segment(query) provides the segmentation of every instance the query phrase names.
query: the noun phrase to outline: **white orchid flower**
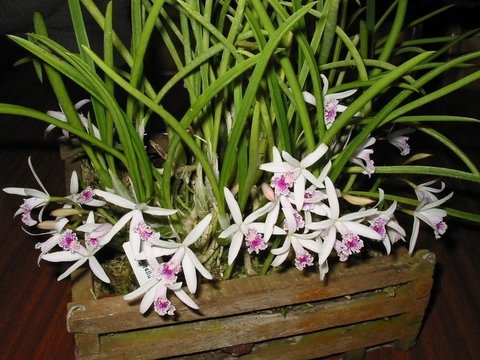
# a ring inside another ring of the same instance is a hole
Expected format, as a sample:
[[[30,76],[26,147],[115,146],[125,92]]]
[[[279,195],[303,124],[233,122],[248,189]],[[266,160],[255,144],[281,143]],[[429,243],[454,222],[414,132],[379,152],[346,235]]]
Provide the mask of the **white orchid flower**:
[[[312,221],[312,214],[314,214],[322,216],[326,216],[328,212],[328,206],[322,202],[327,199],[327,197],[324,190],[318,189],[314,184],[305,190],[304,198],[304,202],[302,208],[305,223],[308,223]],[[324,183],[324,180],[327,176],[330,170],[332,165],[331,161],[328,161],[318,178],[318,182]],[[288,198],[290,202],[295,203],[294,197],[289,193]],[[324,188],[324,185],[321,187]]]
[[[90,213],[85,224],[80,226],[75,230],[85,232],[85,246],[80,244],[73,249],[73,251],[69,250],[48,253],[42,256],[42,259],[52,262],[65,262],[76,261],[64,273],[59,276],[57,280],[60,281],[68,276],[88,261],[89,266],[93,273],[102,281],[106,283],[110,283],[110,280],[98,260],[94,256],[107,242],[104,238],[113,225],[106,223],[95,223],[93,212]]]
[[[373,149],[368,149],[368,147],[372,146],[376,141],[375,137],[371,137],[366,140],[364,144],[357,150],[353,157],[350,161],[355,164],[365,169],[361,172],[369,176],[375,172],[374,161],[370,157],[374,151]]]
[[[405,238],[406,234],[405,230],[403,229],[393,215],[395,211],[397,206],[397,202],[395,200],[386,211],[380,211],[375,215],[368,219],[371,228],[381,235],[383,244],[388,255],[391,251],[391,245],[397,241]],[[380,192],[383,194],[383,191]]]
[[[261,234],[266,232],[266,223],[253,222],[271,210],[271,205],[268,204],[256,210],[244,219],[239,206],[233,195],[226,186],[224,190],[225,199],[234,223],[219,234],[219,238],[231,238],[231,242],[228,254],[228,264],[231,265],[237,256],[242,245],[244,237],[246,238],[249,252],[257,252],[266,248],[266,241]]]
[[[96,189],[98,190],[94,190],[95,194],[101,197],[110,203],[126,209],[132,210],[123,215],[105,236],[107,243],[114,236],[130,221],[129,238],[134,255],[138,256],[142,247],[142,241],[147,242],[151,240],[155,240],[159,238],[159,234],[151,229],[149,225],[144,222],[143,213],[144,213],[156,216],[168,216],[177,212],[177,210],[149,206],[145,204],[137,204],[116,194]]]
[[[159,263],[154,256],[147,256],[147,260],[153,271],[153,277],[149,279],[138,288],[130,293],[124,296],[124,300],[129,301],[133,301],[143,296],[140,306],[140,313],[144,314],[153,304],[154,309],[160,316],[169,315],[173,315],[176,309],[167,297],[167,290],[171,290],[180,300],[188,306],[194,309],[199,309],[198,305],[192,300],[182,288],[182,282],[176,282],[177,278],[175,271],[172,271],[171,264],[167,263]]]
[[[28,233],[34,236],[47,235],[51,235],[48,239],[43,242],[36,243],[35,248],[40,250],[40,254],[38,259],[38,263],[40,262],[41,258],[56,246],[58,245],[67,251],[73,252],[77,248],[79,244],[76,234],[70,229],[63,230],[67,223],[68,223],[68,219],[64,218],[57,221],[45,221],[40,224],[42,228],[47,229],[53,229],[44,233],[36,234]]]
[[[453,191],[450,194],[441,199],[431,202],[421,201],[414,212],[413,225],[409,245],[409,253],[412,253],[415,247],[420,227],[420,220],[430,226],[434,231],[435,238],[438,239],[446,232],[447,224],[442,220],[448,214],[445,210],[437,208],[442,204],[448,200],[453,196]]]
[[[363,236],[375,240],[381,240],[381,235],[369,227],[358,222],[377,213],[375,208],[360,211],[340,216],[340,208],[336,190],[330,178],[326,177],[325,182],[326,192],[328,200],[330,213],[327,215],[328,219],[317,222],[312,222],[306,225],[308,229],[315,230],[323,230],[322,235],[324,242],[319,257],[319,264],[325,262],[335,245],[337,231],[343,237],[352,234],[359,236]]]
[[[212,215],[208,214],[199,222],[185,238],[182,243],[160,240],[153,241],[153,245],[165,249],[167,254],[171,254],[173,255],[169,262],[173,268],[180,268],[180,264],[183,271],[187,287],[192,294],[196,292],[197,286],[197,280],[196,271],[198,270],[204,278],[211,280],[212,276],[208,270],[204,267],[195,254],[189,247],[197,241],[201,237],[208,227],[212,219]]]
[[[31,156],[28,159],[28,164],[35,179],[42,191],[30,188],[10,187],[3,188],[3,191],[9,194],[19,195],[26,198],[20,208],[15,212],[14,217],[22,213],[22,221],[25,225],[30,226],[36,225],[40,221],[42,221],[43,212],[49,201],[50,196],[34,169],[31,160]],[[38,220],[33,219],[31,214],[32,210],[37,208],[40,208]]]
[[[297,269],[301,271],[307,266],[313,266],[314,257],[305,249],[307,249],[317,254],[320,253],[321,248],[318,243],[313,239],[317,236],[319,232],[313,232],[304,234],[300,234],[293,232],[288,232],[286,236],[283,244],[280,248],[272,249],[271,253],[276,256],[271,265],[275,267],[280,265],[287,259],[291,249],[293,249],[295,254],[295,265]]]
[[[301,210],[302,207],[305,200],[305,193],[306,179],[312,184],[319,188],[323,188],[322,182],[310,172],[307,168],[311,166],[315,163],[327,152],[328,148],[327,144],[320,144],[315,150],[300,161],[294,158],[288,153],[286,151],[282,151],[282,157],[284,162],[273,161],[273,162],[261,164],[259,168],[262,170],[291,177],[290,185],[293,181],[295,203],[297,210]],[[278,177],[277,179],[272,179],[272,183],[275,188],[280,187],[282,183],[287,183],[285,178]],[[274,148],[274,150],[279,151]]]
[[[433,202],[438,200],[438,198],[435,194],[442,192],[445,188],[445,184],[444,182],[440,182],[440,186],[439,188],[435,188],[429,185],[432,185],[438,181],[439,180],[432,180],[415,186],[414,190],[418,200],[421,201],[429,202]]]
[[[347,261],[350,255],[360,252],[364,245],[363,241],[358,235],[351,232],[346,232],[348,233],[342,234],[342,240],[336,240],[335,243],[334,248],[340,261]]]
[[[91,123],[92,122],[82,114],[78,113],[79,118],[82,124],[89,134],[92,130],[94,136],[98,139],[101,139],[99,129]],[[51,116],[63,122],[68,123],[68,120],[60,105],[60,111],[55,111],[51,110],[47,111],[47,115]],[[81,107],[90,102],[89,98],[78,101],[74,106],[75,110],[79,110]],[[55,128],[55,125],[49,125],[45,130],[45,136]],[[69,133],[65,130],[61,130],[65,138],[69,138]]]
[[[327,78],[322,74],[321,75],[323,86],[323,92],[324,114],[324,118],[327,129],[331,127],[336,118],[337,113],[345,111],[347,107],[343,105],[339,104],[339,100],[349,97],[356,93],[357,89],[348,90],[343,92],[327,94],[329,87],[329,83]],[[304,98],[305,102],[310,104],[316,107],[316,100],[314,96],[310,93],[306,91],[302,93]]]
[[[400,155],[405,156],[407,156],[410,152],[410,147],[408,143],[409,139],[409,137],[404,135],[414,132],[414,129],[410,128],[406,128],[404,129],[400,129],[392,132],[387,135],[386,140],[400,150]]]
[[[79,193],[79,180],[77,172],[73,170],[71,175],[70,182],[69,191],[70,189],[70,195],[66,197],[72,201],[78,204],[82,205],[86,205],[94,207],[101,207],[105,205],[105,202],[94,198],[95,192],[91,187],[87,187]]]

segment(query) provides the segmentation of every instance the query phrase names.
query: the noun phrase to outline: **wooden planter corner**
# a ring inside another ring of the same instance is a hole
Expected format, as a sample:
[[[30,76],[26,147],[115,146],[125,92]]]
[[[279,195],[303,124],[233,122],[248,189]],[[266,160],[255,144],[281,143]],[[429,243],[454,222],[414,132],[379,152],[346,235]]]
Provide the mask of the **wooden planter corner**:
[[[348,352],[362,355],[363,349],[391,342],[403,350],[412,347],[419,332],[432,287],[435,255],[425,250],[418,250],[413,257],[400,250],[395,255],[372,258],[360,264],[349,266],[343,263],[333,264],[326,282],[320,282],[318,273],[293,270],[282,273],[203,284],[195,299],[200,307],[200,312],[192,311],[172,295],[171,300],[177,309],[176,318],[162,318],[152,311],[143,316],[139,312],[139,304],[127,304],[120,296],[94,300],[91,294],[91,277],[86,272],[73,279],[73,300],[70,304],[67,320],[69,331],[75,334],[77,359],[152,359],[173,357],[203,359],[223,359],[242,354],[242,359],[277,359],[280,353],[282,359],[308,359]]]

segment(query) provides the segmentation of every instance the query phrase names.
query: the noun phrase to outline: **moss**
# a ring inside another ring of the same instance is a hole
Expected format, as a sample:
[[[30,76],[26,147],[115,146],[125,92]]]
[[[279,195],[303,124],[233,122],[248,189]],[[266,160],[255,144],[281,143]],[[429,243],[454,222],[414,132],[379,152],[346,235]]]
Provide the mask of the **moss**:
[[[102,297],[114,295],[123,295],[132,291],[138,287],[133,271],[131,268],[127,258],[125,255],[119,255],[106,261],[102,264],[111,282],[110,284],[101,283],[101,282],[95,279],[94,286],[94,290],[97,297]]]

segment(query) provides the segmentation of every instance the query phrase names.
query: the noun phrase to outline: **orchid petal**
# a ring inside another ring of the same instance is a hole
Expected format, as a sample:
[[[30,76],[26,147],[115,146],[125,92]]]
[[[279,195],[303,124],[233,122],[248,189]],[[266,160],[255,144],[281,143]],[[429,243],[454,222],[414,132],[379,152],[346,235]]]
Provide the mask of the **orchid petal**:
[[[62,274],[57,278],[57,281],[59,281],[65,278],[83,265],[88,259],[87,257],[83,257],[83,258],[79,260],[72,265]]]
[[[321,251],[319,254],[319,260],[318,258],[319,263],[322,263],[326,261],[333,249],[335,244],[336,238],[336,230],[334,227],[330,227],[328,232],[327,234],[324,238],[324,242],[322,246]]]
[[[292,155],[285,151],[282,151],[282,157],[286,162],[294,167],[301,167],[301,162],[293,157]]]
[[[248,224],[256,220],[265,214],[269,212],[271,208],[271,204],[269,203],[268,203],[262,207],[257,209],[250,214],[245,218],[243,222],[244,224]]]
[[[198,305],[190,298],[184,290],[180,289],[175,289],[173,290],[175,294],[183,303],[191,308],[195,309],[199,309]]]
[[[30,196],[41,199],[48,199],[49,197],[48,193],[45,193],[36,189],[31,189],[27,188],[23,190],[25,190],[25,194],[26,196]]]
[[[317,188],[323,188],[324,186],[323,181],[322,183],[322,178],[318,177],[318,178],[313,175],[310,171],[304,170],[303,169],[302,173],[305,178],[313,185]]]
[[[406,236],[406,233],[403,227],[396,221],[389,221],[387,224],[388,227],[392,229],[398,233],[402,236]]]
[[[281,202],[277,201],[271,204],[274,204],[268,213],[265,220],[265,228],[264,237],[265,241],[268,241],[272,235],[275,224],[277,221],[280,208],[280,203]]]
[[[27,190],[26,188],[16,187],[7,187],[2,189],[5,193],[16,195],[25,196],[27,196],[26,191]]]
[[[78,110],[84,105],[90,102],[92,100],[88,99],[83,99],[79,101],[74,105],[74,107],[77,111]]]
[[[280,248],[273,249],[272,248],[271,253],[275,255],[279,255],[283,254],[288,253],[289,250],[291,245],[291,241],[290,236],[287,236],[284,242]]]
[[[272,158],[273,162],[279,163],[283,161],[282,160],[281,154],[277,147],[275,146],[273,146],[272,151]]]
[[[212,219],[212,214],[208,214],[193,228],[191,232],[187,235],[182,243],[185,246],[190,246],[200,238],[208,227]]]
[[[301,210],[303,206],[305,199],[305,177],[301,175],[296,180],[294,186],[294,191],[295,205],[297,209],[297,210]]]
[[[425,210],[437,207],[440,205],[441,205],[451,198],[453,196],[453,192],[452,192],[446,196],[445,197],[433,202],[429,203],[422,207],[422,210]]]
[[[159,281],[155,278],[150,278],[142,285],[138,288],[131,292],[123,296],[124,301],[133,301],[139,298],[145,294],[148,290],[155,286],[158,282]]]
[[[78,253],[73,253],[70,251],[59,251],[57,252],[49,253],[42,256],[42,260],[43,259],[50,262],[63,262],[76,261],[85,257]]]
[[[233,263],[238,254],[241,247],[243,238],[243,234],[240,232],[238,232],[233,235],[229,249],[228,256],[228,265],[234,264]]]
[[[151,215],[158,216],[167,216],[175,214],[178,210],[174,209],[169,209],[157,207],[153,207],[147,206],[147,207],[143,212]]]
[[[34,169],[32,164],[31,157],[28,157],[28,164],[35,179],[40,187],[44,192],[46,194],[48,194],[48,192],[41,181]]]
[[[144,314],[151,306],[154,303],[158,286],[164,286],[159,283],[158,282],[157,286],[151,288],[146,292],[141,301],[139,310],[141,314]]]
[[[227,238],[232,237],[238,230],[239,232],[239,225],[235,224],[233,224],[228,227],[228,228],[221,232],[218,236],[220,238]]]
[[[227,204],[233,219],[236,224],[240,224],[243,222],[243,218],[238,204],[233,195],[227,187],[224,187],[224,193]]]
[[[289,253],[289,251],[286,252],[280,255],[276,256],[276,258],[272,261],[271,266],[274,267],[280,266],[287,258]]]
[[[177,249],[183,246],[182,244],[172,241],[168,241],[159,239],[157,240],[152,240],[153,243],[157,246],[158,246],[169,249]]]
[[[93,200],[88,201],[87,205],[94,207],[101,207],[105,205],[106,203],[106,202],[99,200],[95,199],[91,199]]]
[[[316,253],[320,253],[321,251],[321,246],[318,242],[314,240],[311,240],[301,239],[300,238],[298,239],[302,246],[307,249]]]
[[[309,104],[316,106],[316,99],[314,95],[306,91],[303,91],[302,93],[304,101]]]
[[[68,222],[69,220],[65,218],[63,218],[55,222],[55,226],[54,227],[57,232],[60,233],[64,227]]]
[[[344,221],[350,221],[362,219],[378,214],[378,210],[375,208],[370,208],[372,209],[357,211],[359,212],[354,212],[343,216],[340,218]]]
[[[259,168],[261,170],[274,173],[286,173],[291,171],[295,168],[292,165],[286,162],[268,162],[270,163],[265,163],[260,165]]]
[[[412,254],[415,247],[418,235],[419,234],[420,222],[416,217],[414,217],[412,230],[410,239],[409,244],[409,253]]]
[[[309,167],[315,163],[328,151],[328,147],[327,145],[322,143],[311,153],[306,156],[301,162],[302,167],[306,168]]]
[[[73,170],[71,175],[70,182],[70,193],[73,194],[77,193],[79,189],[79,181],[77,173],[75,170]]]
[[[326,177],[324,182],[325,182],[326,193],[331,211],[332,215],[332,219],[333,218],[338,220],[340,208],[339,210],[339,204],[337,194],[334,186],[332,182],[329,177]]]
[[[285,217],[285,221],[287,230],[290,234],[296,231],[297,225],[296,219],[294,213],[295,212],[292,206],[289,201],[285,198],[281,197],[280,201],[282,206],[282,211]]]
[[[89,256],[89,266],[92,271],[95,275],[98,278],[105,283],[110,283],[110,279],[101,265],[95,257],[91,256],[90,258]]]
[[[186,253],[189,258],[192,262],[195,267],[200,273],[203,277],[209,280],[213,278],[211,274],[210,273],[197,258],[196,256],[191,249],[187,248]]]
[[[185,278],[186,284],[189,290],[192,294],[196,292],[197,287],[197,283],[196,270],[194,265],[190,258],[188,256],[184,256],[182,261],[183,273]]]
[[[320,280],[322,281],[324,280],[327,273],[328,273],[329,269],[328,261],[322,262],[324,263],[319,264],[319,270]]]
[[[350,89],[352,90],[348,90],[341,92],[337,93],[327,94],[325,97],[325,99],[341,99],[352,96],[354,94],[357,92],[357,89]]]
[[[385,249],[388,256],[391,252],[391,243],[389,238],[387,237],[389,236],[385,236],[382,240],[382,242],[385,248]]]
[[[323,230],[331,227],[334,226],[335,222],[333,219],[327,219],[317,222],[313,222],[309,224],[308,225],[308,229],[315,230]]]
[[[84,224],[77,227],[76,230],[81,232],[90,233],[97,229],[101,224],[93,223],[88,222],[88,219],[87,222]]]
[[[95,194],[103,198],[108,202],[113,204],[124,208],[133,210],[136,206],[136,204],[129,200],[125,199],[125,198],[115,194],[97,189],[93,191],[95,192]]]
[[[129,222],[133,215],[133,212],[128,212],[119,219],[113,226],[108,233],[104,236],[102,240],[106,243],[110,241],[125,225]]]
[[[383,238],[382,237],[379,233],[368,226],[355,222],[346,221],[341,223],[351,232],[355,234],[376,240],[380,240]]]

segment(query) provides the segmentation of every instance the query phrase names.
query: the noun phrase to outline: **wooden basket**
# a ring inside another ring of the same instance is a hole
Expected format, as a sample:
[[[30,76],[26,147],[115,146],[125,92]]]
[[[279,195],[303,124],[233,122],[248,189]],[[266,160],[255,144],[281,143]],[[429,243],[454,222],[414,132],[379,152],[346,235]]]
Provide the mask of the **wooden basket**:
[[[69,331],[75,334],[77,359],[155,359],[172,357],[202,359],[225,359],[241,355],[241,359],[277,359],[280,353],[282,359],[308,359],[348,352],[362,355],[365,348],[391,343],[404,350],[412,347],[419,332],[432,285],[435,255],[425,250],[418,250],[413,257],[400,249],[395,255],[376,257],[355,265],[337,263],[332,266],[326,282],[320,282],[318,273],[293,270],[282,273],[203,284],[195,299],[200,307],[200,312],[192,311],[172,296],[171,301],[177,309],[177,318],[162,318],[152,311],[145,316],[139,314],[139,304],[127,304],[120,296],[94,300],[91,294],[92,280],[87,271],[73,280],[73,300],[70,304],[67,320]]]

